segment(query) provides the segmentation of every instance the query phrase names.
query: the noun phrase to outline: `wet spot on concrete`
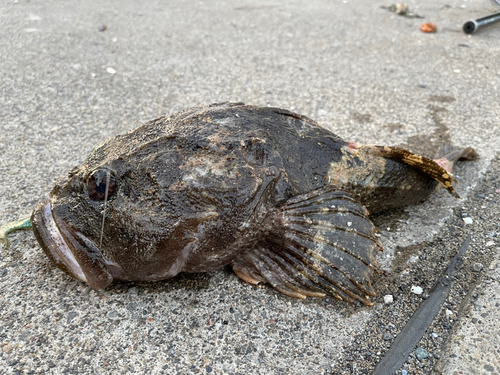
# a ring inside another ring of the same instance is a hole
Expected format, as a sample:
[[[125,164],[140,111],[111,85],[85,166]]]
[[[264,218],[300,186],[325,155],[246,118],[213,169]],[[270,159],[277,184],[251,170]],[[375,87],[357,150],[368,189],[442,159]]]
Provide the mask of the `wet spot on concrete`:
[[[430,134],[420,134],[408,138],[407,144],[401,147],[406,147],[415,153],[423,155],[434,159],[439,148],[445,144],[449,144],[451,141],[446,124],[447,109],[443,107],[433,105],[429,105],[429,114],[435,126],[434,132]]]
[[[351,114],[351,119],[352,119],[356,122],[363,124],[369,123],[372,122],[372,117],[371,115],[366,113],[364,114],[357,112],[355,112]]]
[[[403,208],[398,209],[394,209],[386,211],[372,215],[370,215],[370,219],[379,230],[384,230],[387,228],[391,228],[391,231],[394,231],[398,229],[401,223],[410,218],[409,213]]]
[[[431,102],[450,103],[454,102],[455,100],[455,98],[451,96],[432,95],[429,97],[429,101]]]
[[[389,123],[385,125],[387,129],[391,132],[395,132],[400,131],[404,128],[404,125],[400,123]]]

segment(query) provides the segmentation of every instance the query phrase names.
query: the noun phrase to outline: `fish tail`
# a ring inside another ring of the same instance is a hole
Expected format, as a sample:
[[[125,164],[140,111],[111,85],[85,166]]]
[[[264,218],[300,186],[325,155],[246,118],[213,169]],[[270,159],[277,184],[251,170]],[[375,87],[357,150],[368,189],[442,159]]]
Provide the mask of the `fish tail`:
[[[470,147],[465,148],[454,146],[450,144],[443,144],[438,150],[435,157],[434,161],[445,169],[449,172],[452,172],[454,166],[458,160],[466,160],[471,161],[477,159],[478,156],[474,149]]]

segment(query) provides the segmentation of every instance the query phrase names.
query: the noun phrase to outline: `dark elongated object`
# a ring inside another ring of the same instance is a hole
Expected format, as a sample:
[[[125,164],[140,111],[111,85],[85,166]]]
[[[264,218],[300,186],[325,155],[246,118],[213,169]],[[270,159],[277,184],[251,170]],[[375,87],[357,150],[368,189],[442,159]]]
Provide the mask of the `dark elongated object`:
[[[400,332],[391,346],[374,370],[371,375],[377,375],[394,374],[401,368],[411,353],[422,338],[425,332],[431,324],[441,308],[443,303],[448,296],[453,284],[453,278],[457,268],[457,264],[464,255],[470,245],[471,239],[470,234],[462,244],[458,252],[452,259],[445,270],[443,275],[432,289],[430,297],[423,302],[420,307],[410,319],[402,331]]]
[[[495,23],[499,21],[500,21],[500,12],[497,12],[490,15],[466,22],[463,26],[463,29],[464,33],[468,34],[472,34],[476,32],[480,29],[484,27]]]

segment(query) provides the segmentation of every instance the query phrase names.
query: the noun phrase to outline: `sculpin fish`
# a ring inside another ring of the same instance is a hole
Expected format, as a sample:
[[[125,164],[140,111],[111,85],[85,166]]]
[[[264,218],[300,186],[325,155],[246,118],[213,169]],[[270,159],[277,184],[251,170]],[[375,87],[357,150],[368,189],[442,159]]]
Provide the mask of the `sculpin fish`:
[[[171,278],[181,272],[205,272],[231,265],[237,276],[251,284],[268,283],[284,294],[300,298],[330,295],[340,300],[371,305],[370,296],[376,295],[369,279],[379,271],[375,257],[381,248],[368,214],[393,208],[418,203],[442,185],[454,195],[451,167],[458,158],[472,159],[476,155],[472,149],[452,150],[435,161],[398,148],[359,145],[345,141],[308,118],[282,109],[247,106],[241,103],[224,103],[189,109],[170,116],[157,118],[128,133],[114,137],[97,146],[83,165],[70,171],[68,176],[54,187],[47,198],[36,207],[31,218],[35,235],[50,260],[63,271],[98,290],[104,288],[114,280],[132,280],[153,281]]]

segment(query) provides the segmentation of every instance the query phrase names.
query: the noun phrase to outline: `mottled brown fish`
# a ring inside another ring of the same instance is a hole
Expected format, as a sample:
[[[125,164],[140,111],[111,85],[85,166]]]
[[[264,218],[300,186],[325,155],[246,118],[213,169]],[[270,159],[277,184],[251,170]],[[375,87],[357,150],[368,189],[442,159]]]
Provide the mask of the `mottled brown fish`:
[[[181,272],[207,272],[230,264],[238,276],[249,283],[267,282],[286,295],[302,298],[331,295],[341,300],[371,304],[369,297],[375,295],[369,279],[378,270],[375,255],[381,249],[367,214],[416,203],[427,197],[441,184],[453,194],[451,166],[459,157],[473,158],[475,154],[471,148],[461,151],[451,150],[447,157],[434,161],[398,148],[356,145],[345,141],[308,118],[282,109],[247,106],[240,103],[225,103],[191,109],[151,121],[131,132],[111,138],[95,148],[84,165],[71,171],[34,210],[32,217],[34,232],[46,254],[58,268],[96,289],[103,289],[115,279],[152,281],[171,278]]]

